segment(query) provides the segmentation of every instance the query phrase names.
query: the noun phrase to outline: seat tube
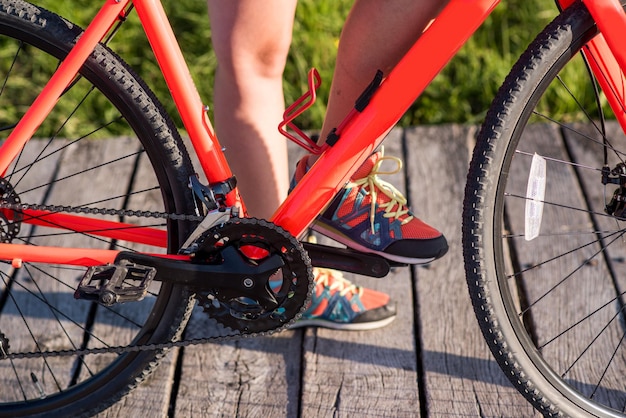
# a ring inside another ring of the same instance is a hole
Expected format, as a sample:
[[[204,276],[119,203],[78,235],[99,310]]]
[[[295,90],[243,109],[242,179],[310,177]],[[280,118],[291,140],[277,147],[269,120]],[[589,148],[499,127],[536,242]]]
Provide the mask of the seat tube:
[[[162,5],[159,0],[142,0],[135,3],[135,8],[144,28],[146,34],[181,117],[198,157],[204,173],[208,180],[212,184],[225,182],[232,178],[232,173],[210,122],[206,114],[206,107],[203,103],[195,85],[176,38]],[[226,196],[226,205],[244,207],[236,190]]]

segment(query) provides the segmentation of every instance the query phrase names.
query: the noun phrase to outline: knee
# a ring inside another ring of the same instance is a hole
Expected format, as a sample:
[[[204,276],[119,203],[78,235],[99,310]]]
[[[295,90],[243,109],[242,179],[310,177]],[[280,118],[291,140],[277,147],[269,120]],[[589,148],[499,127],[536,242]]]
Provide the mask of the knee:
[[[247,58],[248,62],[246,63],[254,73],[265,78],[273,78],[282,77],[285,67],[290,44],[282,45],[275,42],[268,42],[257,47]]]
[[[267,42],[251,40],[245,44],[228,42],[214,45],[217,61],[221,72],[226,72],[236,78],[241,77],[282,78],[286,63],[289,50],[290,38],[289,41],[282,42],[272,41]]]

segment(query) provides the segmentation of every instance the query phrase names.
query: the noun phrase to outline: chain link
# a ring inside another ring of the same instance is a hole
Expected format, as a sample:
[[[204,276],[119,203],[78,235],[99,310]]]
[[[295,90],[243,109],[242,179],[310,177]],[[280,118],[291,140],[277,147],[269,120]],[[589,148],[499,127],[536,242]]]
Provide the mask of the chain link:
[[[8,353],[3,356],[0,356],[0,360],[7,359],[45,358],[56,357],[81,356],[93,354],[99,354],[112,353],[119,354],[142,351],[154,351],[168,349],[178,347],[184,347],[209,343],[229,341],[262,336],[268,336],[281,331],[287,328],[291,322],[275,329],[262,332],[252,333],[243,333],[236,335],[230,335],[209,337],[159,343],[98,348],[69,350],[48,351],[15,353]]]
[[[35,210],[56,213],[65,213],[110,215],[114,216],[127,217],[157,218],[166,219],[186,221],[201,221],[205,217],[197,215],[173,214],[163,212],[132,210],[121,210],[109,208],[71,207],[73,206],[49,205],[27,204],[21,204],[2,202],[0,208],[16,211]]]

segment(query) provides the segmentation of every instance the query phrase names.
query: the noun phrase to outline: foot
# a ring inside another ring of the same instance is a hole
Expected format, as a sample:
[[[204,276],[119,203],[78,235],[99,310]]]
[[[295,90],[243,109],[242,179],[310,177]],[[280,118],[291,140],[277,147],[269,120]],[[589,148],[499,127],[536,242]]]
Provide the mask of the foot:
[[[395,307],[390,304],[390,298],[387,294],[355,285],[343,277],[341,272],[328,269],[314,268],[315,286],[311,299],[311,303],[300,319],[293,324],[290,328],[297,328],[309,326],[323,327],[341,330],[369,330],[382,327],[392,322],[396,315]]]
[[[317,219],[311,228],[349,247],[363,252],[376,253],[390,260],[407,264],[425,264],[443,256],[448,250],[447,242],[442,233],[419,219],[408,209],[406,199],[395,187],[379,178],[378,174],[395,174],[401,169],[402,161],[394,157],[385,157],[382,151],[375,153],[359,168],[350,181],[333,200],[327,209]],[[295,185],[306,173],[306,160],[307,156],[300,161],[293,179]],[[396,161],[397,167],[395,171],[381,171],[380,166],[386,160]]]

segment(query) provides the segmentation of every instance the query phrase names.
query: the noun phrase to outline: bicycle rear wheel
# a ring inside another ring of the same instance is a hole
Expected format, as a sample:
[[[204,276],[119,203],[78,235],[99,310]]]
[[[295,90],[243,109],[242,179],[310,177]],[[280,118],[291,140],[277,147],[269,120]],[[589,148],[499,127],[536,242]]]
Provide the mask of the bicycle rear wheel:
[[[49,116],[0,181],[3,203],[29,205],[36,208],[58,206],[61,212],[160,229],[171,251],[175,251],[192,226],[189,221],[133,216],[134,211],[193,214],[193,198],[186,184],[192,172],[191,163],[173,123],[142,81],[117,57],[105,47],[99,46]],[[157,283],[152,285],[143,301],[105,307],[93,302],[74,299],[74,291],[86,268],[45,264],[25,264],[16,270],[8,261],[0,264],[0,332],[4,349],[10,354],[69,351],[65,356],[0,359],[0,416],[75,416],[92,414],[109,406],[141,382],[164,355],[164,350],[76,355],[75,350],[167,342],[179,338],[190,314],[193,298],[181,287]],[[0,0],[0,138],[5,138],[81,34],[80,29],[55,15],[22,1]],[[0,213],[1,241],[20,244],[162,252],[168,249],[147,243],[140,245],[106,238],[105,231],[61,229],[30,213],[3,209]]]
[[[490,349],[511,381],[532,404],[545,415],[586,416],[622,416],[626,407],[624,378],[626,374],[625,257],[626,246],[624,217],[608,216],[604,209],[617,186],[602,184],[602,171],[605,164],[613,170],[625,161],[626,137],[616,124],[603,125],[597,109],[581,109],[584,102],[594,102],[594,89],[579,52],[596,33],[594,23],[582,3],[565,10],[533,43],[512,70],[490,109],[478,139],[468,175],[463,214],[463,246],[468,285],[477,318]],[[555,117],[553,112],[560,106],[571,104],[578,116]],[[586,83],[587,89],[576,87]]]

